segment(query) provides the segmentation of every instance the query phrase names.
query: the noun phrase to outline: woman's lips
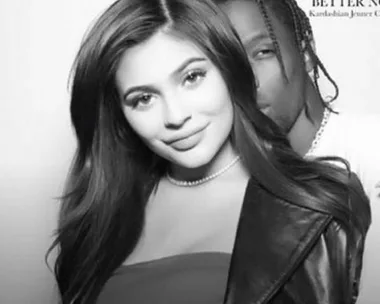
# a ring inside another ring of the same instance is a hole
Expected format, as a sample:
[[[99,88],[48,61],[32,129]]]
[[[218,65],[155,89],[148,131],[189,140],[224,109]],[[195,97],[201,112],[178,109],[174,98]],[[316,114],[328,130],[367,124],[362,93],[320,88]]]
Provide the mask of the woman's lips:
[[[203,131],[206,129],[207,125],[195,131],[194,131],[187,135],[177,137],[175,140],[172,140],[166,143],[176,150],[183,151],[189,150],[196,146],[201,140],[203,136]]]

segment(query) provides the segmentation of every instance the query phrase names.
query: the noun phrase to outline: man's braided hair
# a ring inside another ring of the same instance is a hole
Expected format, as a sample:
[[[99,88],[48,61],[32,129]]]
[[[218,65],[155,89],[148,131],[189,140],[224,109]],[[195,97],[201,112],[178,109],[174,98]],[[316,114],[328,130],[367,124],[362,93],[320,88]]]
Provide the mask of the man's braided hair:
[[[313,37],[313,33],[310,21],[305,12],[300,8],[295,0],[250,0],[256,2],[266,25],[269,34],[274,46],[275,52],[285,79],[287,78],[281,52],[279,45],[270,16],[270,12],[274,14],[278,19],[292,31],[300,55],[303,59],[303,55],[306,51],[310,55],[311,59],[314,64],[312,75],[312,80],[316,88],[319,95],[324,102],[325,107],[330,108],[329,104],[338,98],[339,91],[338,86],[332,78],[323,64],[315,52],[312,45]],[[320,70],[333,86],[335,93],[326,100],[322,97],[318,81]],[[233,3],[234,0],[215,0],[217,4]]]

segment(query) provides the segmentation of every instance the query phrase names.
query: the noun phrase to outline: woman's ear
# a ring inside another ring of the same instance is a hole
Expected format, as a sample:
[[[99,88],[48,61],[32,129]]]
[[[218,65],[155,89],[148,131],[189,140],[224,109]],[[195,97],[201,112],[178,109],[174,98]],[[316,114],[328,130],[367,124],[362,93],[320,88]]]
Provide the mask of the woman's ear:
[[[315,54],[316,52],[315,42],[313,38],[314,37],[312,37],[308,39],[309,41],[309,46],[306,45],[305,41],[302,41],[302,48],[303,52],[304,60],[305,67],[307,72],[310,73],[314,70],[315,65],[313,53]]]

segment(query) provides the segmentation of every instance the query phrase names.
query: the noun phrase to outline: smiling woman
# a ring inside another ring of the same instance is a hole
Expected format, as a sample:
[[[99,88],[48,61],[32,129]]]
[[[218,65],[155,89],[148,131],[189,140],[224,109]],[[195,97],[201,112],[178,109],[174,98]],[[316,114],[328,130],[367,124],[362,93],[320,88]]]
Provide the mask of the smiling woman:
[[[186,172],[190,174],[192,170],[181,170],[181,168],[199,168],[209,163],[219,150],[221,155],[218,159],[218,163],[227,163],[233,154],[231,144],[225,144],[232,127],[233,111],[228,89],[221,74],[208,58],[192,42],[177,38],[163,32],[158,32],[143,44],[127,50],[121,59],[120,64],[116,72],[116,84],[120,95],[123,99],[123,111],[130,126],[135,132],[153,152],[162,158],[170,161],[172,175],[181,178],[188,179],[192,176],[185,176]],[[206,171],[213,172],[218,164],[213,166],[209,164]],[[198,172],[198,176],[207,175],[207,172]]]
[[[364,241],[370,222],[368,202],[354,174],[321,160],[305,160],[293,151],[280,129],[261,112],[256,102],[256,83],[243,47],[225,15],[209,0],[180,0],[162,1],[119,0],[107,9],[92,27],[78,53],[72,82],[71,115],[78,140],[78,148],[62,204],[57,237],[52,247],[58,246],[59,252],[55,265],[55,273],[63,304],[82,303],[208,303],[353,303],[360,274]]]

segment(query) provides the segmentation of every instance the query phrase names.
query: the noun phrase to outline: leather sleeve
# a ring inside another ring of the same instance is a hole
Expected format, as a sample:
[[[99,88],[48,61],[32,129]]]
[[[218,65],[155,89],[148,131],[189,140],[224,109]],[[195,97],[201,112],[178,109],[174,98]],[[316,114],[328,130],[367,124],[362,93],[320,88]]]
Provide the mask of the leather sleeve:
[[[351,211],[360,214],[363,223],[361,232],[357,229],[353,230],[349,238],[346,229],[336,221],[332,220],[310,251],[306,258],[299,266],[289,280],[269,303],[278,304],[292,303],[297,304],[309,303],[328,304],[351,304],[355,303],[358,296],[361,271],[364,247],[364,240],[370,224],[370,213],[369,206],[365,205],[366,200],[361,194],[362,186],[354,174],[350,180],[355,186],[356,191],[350,193],[349,198]]]
[[[351,288],[347,286],[354,283],[349,274],[349,257],[347,248],[347,235],[340,225],[335,222],[331,222],[327,230],[323,233],[306,258],[279,292],[270,303],[277,304],[293,303],[296,304],[313,303],[324,304],[347,304],[354,303],[355,295],[350,292]]]
[[[352,174],[353,187],[347,187],[349,191],[338,194],[343,203],[347,205],[352,212],[349,221],[349,229],[330,214],[314,211],[307,208],[292,204],[271,194],[253,180],[249,182],[241,213],[230,268],[224,303],[245,304],[354,304],[358,293],[358,284],[361,272],[364,244],[364,240],[370,224],[370,215],[369,202],[365,197],[360,184],[356,177]]]

